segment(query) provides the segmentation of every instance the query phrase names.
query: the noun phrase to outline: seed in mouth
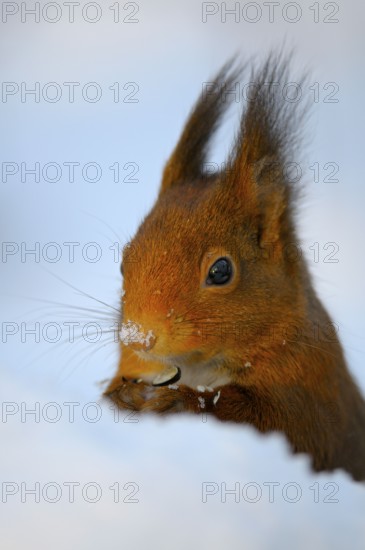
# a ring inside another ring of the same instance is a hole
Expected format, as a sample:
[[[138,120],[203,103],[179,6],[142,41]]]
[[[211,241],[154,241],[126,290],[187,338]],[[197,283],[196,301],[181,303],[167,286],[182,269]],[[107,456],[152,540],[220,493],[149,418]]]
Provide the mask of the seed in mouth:
[[[160,374],[156,376],[152,382],[153,387],[154,386],[162,386],[176,382],[180,379],[181,375],[181,371],[179,367],[174,366],[170,366],[166,369]]]

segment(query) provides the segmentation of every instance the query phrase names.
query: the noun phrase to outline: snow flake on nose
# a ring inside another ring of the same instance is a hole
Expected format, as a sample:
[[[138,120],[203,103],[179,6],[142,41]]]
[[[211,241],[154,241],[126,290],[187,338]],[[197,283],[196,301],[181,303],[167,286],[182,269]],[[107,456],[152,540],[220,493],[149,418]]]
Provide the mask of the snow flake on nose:
[[[152,330],[150,330],[146,333],[142,329],[141,325],[130,320],[128,320],[127,323],[122,323],[121,328],[119,333],[120,341],[125,345],[132,343],[139,343],[147,348],[151,345],[151,340],[155,339],[155,336]]]

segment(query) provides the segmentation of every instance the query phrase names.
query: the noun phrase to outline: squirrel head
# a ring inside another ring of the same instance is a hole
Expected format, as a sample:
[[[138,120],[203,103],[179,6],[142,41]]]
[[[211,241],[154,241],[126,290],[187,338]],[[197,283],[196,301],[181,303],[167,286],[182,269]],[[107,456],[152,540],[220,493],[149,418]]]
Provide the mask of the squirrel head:
[[[221,365],[229,365],[230,373],[250,365],[259,352],[264,355],[274,343],[262,337],[264,331],[281,322],[299,323],[304,315],[304,291],[307,283],[305,266],[298,255],[293,219],[294,191],[285,170],[297,143],[302,121],[297,105],[284,99],[281,86],[287,81],[288,62],[273,54],[258,70],[253,69],[250,80],[253,91],[243,110],[239,130],[224,169],[209,175],[205,170],[209,143],[229,104],[229,90],[238,85],[245,71],[229,61],[205,88],[190,115],[180,138],[164,170],[158,199],[124,252],[122,263],[124,290],[122,309],[122,345],[128,345],[140,356],[156,368],[156,363],[177,365],[181,368],[190,367],[196,371],[219,360]]]

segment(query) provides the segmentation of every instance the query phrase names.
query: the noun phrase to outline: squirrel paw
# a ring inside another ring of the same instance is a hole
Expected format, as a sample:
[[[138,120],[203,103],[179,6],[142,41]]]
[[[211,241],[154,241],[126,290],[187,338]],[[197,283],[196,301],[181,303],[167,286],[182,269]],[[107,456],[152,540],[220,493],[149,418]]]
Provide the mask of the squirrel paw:
[[[155,387],[142,382],[125,381],[121,380],[119,385],[115,384],[106,391],[104,395],[111,399],[119,408],[144,412],[153,412],[161,414],[172,413],[185,412],[201,413],[205,411],[207,400],[212,398],[212,394],[208,392],[202,393],[183,385],[171,385],[159,387]]]

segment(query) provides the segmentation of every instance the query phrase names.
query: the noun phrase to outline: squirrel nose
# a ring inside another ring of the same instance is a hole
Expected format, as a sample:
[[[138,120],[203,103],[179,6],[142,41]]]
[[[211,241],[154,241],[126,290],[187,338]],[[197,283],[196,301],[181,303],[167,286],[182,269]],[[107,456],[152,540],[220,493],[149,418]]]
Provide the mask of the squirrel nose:
[[[155,343],[156,339],[157,338],[153,336],[149,338],[142,341],[134,341],[126,342],[126,345],[130,348],[135,351],[148,351],[152,349]]]
[[[153,348],[157,339],[152,330],[144,332],[140,324],[129,321],[127,322],[122,324],[121,329],[119,333],[120,341],[132,349],[136,351],[148,351]]]

